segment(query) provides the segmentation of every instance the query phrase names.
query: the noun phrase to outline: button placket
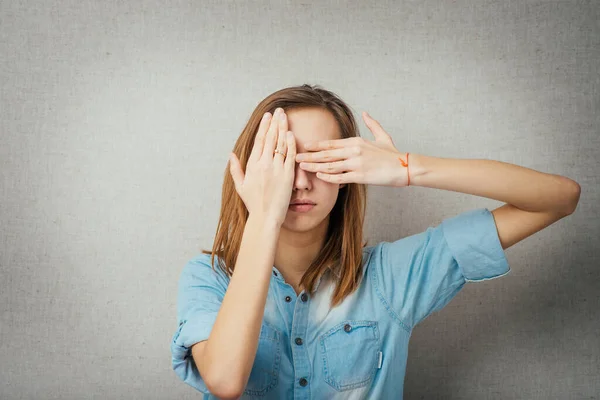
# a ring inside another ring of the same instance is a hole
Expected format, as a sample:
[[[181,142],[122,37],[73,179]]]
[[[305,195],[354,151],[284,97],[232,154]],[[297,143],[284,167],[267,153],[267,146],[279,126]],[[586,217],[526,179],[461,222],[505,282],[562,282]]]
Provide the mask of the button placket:
[[[302,293],[297,297],[299,301],[295,302],[294,312],[292,325],[292,329],[289,335],[293,338],[292,349],[292,355],[294,367],[294,374],[298,384],[296,387],[297,394],[293,397],[300,398],[304,398],[307,394],[308,386],[312,371],[312,366],[308,351],[307,346],[304,346],[304,342],[303,338],[306,334],[307,330],[307,324],[309,308],[308,300],[310,295]]]

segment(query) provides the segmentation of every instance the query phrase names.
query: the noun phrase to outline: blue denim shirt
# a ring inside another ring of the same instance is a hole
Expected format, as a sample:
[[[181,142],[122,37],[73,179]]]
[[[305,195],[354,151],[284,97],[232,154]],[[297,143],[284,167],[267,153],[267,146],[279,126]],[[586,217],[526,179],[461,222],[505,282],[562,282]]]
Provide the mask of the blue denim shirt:
[[[363,249],[363,278],[358,289],[337,306],[331,309],[329,303],[334,286],[331,272],[324,274],[318,283],[316,292],[312,297],[303,291],[297,296],[292,286],[285,282],[277,268],[273,267],[255,361],[242,399],[402,399],[409,340],[413,328],[430,314],[443,308],[469,280],[475,282],[506,275],[510,269],[499,240],[493,216],[487,208],[480,208],[443,220],[439,225],[393,242],[383,242]],[[216,272],[211,269],[210,255],[201,254],[189,261],[181,273],[177,303],[178,326],[171,340],[172,366],[178,378],[204,394],[204,399],[217,399],[208,390],[193,361],[190,348],[193,344],[208,338],[230,279],[215,265]]]

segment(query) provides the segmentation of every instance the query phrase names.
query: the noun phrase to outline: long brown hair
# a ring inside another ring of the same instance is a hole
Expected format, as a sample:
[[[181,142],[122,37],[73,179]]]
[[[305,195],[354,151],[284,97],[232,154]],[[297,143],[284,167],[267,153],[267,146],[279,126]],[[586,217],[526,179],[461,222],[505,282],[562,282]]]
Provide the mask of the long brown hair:
[[[366,204],[367,188],[365,184],[349,183],[339,190],[337,200],[331,212],[325,242],[319,253],[301,279],[300,283],[309,293],[313,293],[316,280],[329,268],[337,280],[331,300],[331,307],[336,306],[359,287],[363,271],[362,249],[368,244],[363,239],[363,229]],[[234,146],[233,151],[238,158],[244,171],[253,147],[255,138],[262,115],[266,112],[273,114],[276,108],[282,107],[285,111],[302,108],[319,108],[331,112],[337,121],[343,138],[360,136],[359,130],[350,108],[337,95],[316,85],[304,85],[285,88],[275,92],[268,96],[258,104]],[[218,226],[212,250],[201,250],[205,254],[211,254],[211,264],[214,265],[215,254],[219,257],[218,265],[228,276],[232,276],[249,212],[237,192],[229,170],[229,162],[225,170],[222,191],[222,202]]]

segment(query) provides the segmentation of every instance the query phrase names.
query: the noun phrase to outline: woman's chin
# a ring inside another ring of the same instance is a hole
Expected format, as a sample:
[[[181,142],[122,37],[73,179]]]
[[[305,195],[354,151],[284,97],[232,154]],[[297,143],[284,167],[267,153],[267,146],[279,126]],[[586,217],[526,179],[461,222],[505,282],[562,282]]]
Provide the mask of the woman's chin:
[[[312,218],[306,214],[302,214],[298,215],[297,213],[289,212],[288,213],[282,227],[292,230],[301,231],[307,230],[313,228],[315,224]]]

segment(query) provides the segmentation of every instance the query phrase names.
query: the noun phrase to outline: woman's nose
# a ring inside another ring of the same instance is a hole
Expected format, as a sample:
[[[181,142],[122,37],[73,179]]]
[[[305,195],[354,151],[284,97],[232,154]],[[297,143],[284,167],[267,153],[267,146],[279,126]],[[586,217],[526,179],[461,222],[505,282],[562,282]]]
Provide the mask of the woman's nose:
[[[306,187],[310,180],[310,172],[304,170],[300,167],[300,163],[297,162],[295,168],[295,174],[294,179],[296,187],[297,186],[301,186]]]

